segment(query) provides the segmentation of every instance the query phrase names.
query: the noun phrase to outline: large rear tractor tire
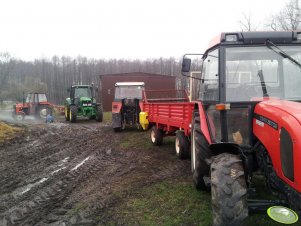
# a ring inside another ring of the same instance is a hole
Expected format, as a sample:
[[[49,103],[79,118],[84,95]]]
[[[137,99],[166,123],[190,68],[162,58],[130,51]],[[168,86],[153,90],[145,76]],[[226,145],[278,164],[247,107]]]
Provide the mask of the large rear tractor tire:
[[[210,159],[212,155],[209,148],[209,145],[202,132],[200,128],[200,119],[199,112],[194,112],[193,116],[191,140],[191,166],[193,177],[193,181],[196,188],[200,190],[210,190],[210,189],[206,184],[204,180],[204,177],[208,177],[209,180],[209,174],[210,168],[208,164],[206,163],[206,159]]]
[[[50,114],[52,115],[52,109],[50,107],[42,105],[42,106],[39,107],[36,113],[37,113],[36,116],[40,119],[46,120],[47,115]]]
[[[103,112],[102,105],[97,105],[96,108],[96,121],[98,122],[102,122],[103,120]]]
[[[183,132],[179,132],[176,134],[175,145],[175,149],[177,156],[181,159],[186,159],[189,155],[189,143],[188,139]]]
[[[73,106],[70,106],[70,116],[69,117],[71,122],[74,123],[76,122],[77,118],[77,107],[75,105],[71,105]]]
[[[163,141],[163,132],[160,128],[159,130],[156,126],[153,126],[151,129],[151,141],[154,145],[158,146],[162,145]]]
[[[65,115],[65,119],[66,121],[70,121],[70,107],[69,109],[66,105],[64,109]]]
[[[247,189],[242,161],[238,155],[224,153],[215,157],[211,165],[211,194],[212,198],[211,202],[212,208],[213,226],[240,226],[248,215],[247,198]]]

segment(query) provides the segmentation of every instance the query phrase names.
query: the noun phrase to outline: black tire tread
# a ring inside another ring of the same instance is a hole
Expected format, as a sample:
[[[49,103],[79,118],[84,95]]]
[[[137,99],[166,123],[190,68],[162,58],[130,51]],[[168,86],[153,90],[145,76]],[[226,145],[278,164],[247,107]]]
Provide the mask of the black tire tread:
[[[248,216],[247,197],[247,188],[244,174],[244,170],[242,162],[239,156],[227,153],[223,153],[215,157],[211,165],[211,192],[212,198],[211,202],[212,206],[212,210],[213,226],[237,226],[242,225],[244,219]]]
[[[176,153],[180,159],[186,159],[189,155],[189,143],[187,138],[183,132],[178,132],[176,135],[176,139],[180,140],[179,141],[180,147],[179,153],[176,152]]]
[[[200,129],[200,123],[199,112],[194,112],[193,117],[193,128],[195,128],[195,139],[196,139],[195,143],[196,155],[195,153],[196,158],[196,162],[199,164],[196,164],[196,168],[193,173],[193,181],[196,188],[200,190],[209,190],[209,189],[205,184],[203,177],[205,176],[209,176],[209,174],[210,168],[206,162],[206,159],[210,159],[212,155],[210,149],[209,150],[209,145],[203,134]],[[191,148],[192,151],[194,150]],[[193,140],[190,141],[193,142]],[[190,154],[193,155],[192,153]],[[191,146],[192,147],[192,143]]]

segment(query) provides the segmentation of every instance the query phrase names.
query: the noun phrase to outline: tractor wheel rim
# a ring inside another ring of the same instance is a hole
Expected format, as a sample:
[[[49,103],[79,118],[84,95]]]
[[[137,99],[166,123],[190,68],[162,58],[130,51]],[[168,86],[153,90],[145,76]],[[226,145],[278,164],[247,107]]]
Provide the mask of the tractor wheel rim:
[[[23,120],[23,116],[22,115],[18,115],[17,114],[16,119],[19,121]]]
[[[46,118],[47,114],[47,109],[41,109],[40,114],[41,119],[42,118]]]
[[[155,140],[155,135],[154,131],[151,131],[151,140],[154,144],[155,142],[156,138]]]
[[[180,143],[178,138],[176,138],[175,143],[176,154],[179,155],[180,149]]]

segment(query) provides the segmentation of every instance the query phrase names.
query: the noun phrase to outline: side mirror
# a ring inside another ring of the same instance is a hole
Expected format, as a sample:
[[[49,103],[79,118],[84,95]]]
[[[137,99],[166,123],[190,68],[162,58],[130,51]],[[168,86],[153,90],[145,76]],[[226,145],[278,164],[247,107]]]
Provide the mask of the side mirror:
[[[191,59],[189,58],[183,58],[182,64],[182,68],[181,71],[185,73],[185,72],[189,72],[190,71],[191,63]]]

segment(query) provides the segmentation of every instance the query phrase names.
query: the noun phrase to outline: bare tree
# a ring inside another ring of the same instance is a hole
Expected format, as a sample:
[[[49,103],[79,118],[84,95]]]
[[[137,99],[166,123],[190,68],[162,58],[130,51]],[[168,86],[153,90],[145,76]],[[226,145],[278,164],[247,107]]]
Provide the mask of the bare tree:
[[[248,14],[244,13],[243,14],[243,18],[239,21],[240,27],[242,31],[256,31],[258,27],[258,25],[255,25],[253,20],[252,19],[251,13],[249,12]]]
[[[296,30],[300,28],[301,18],[301,10],[299,6],[299,0],[289,0],[285,5],[283,9],[278,12],[278,13],[271,16],[271,19],[266,26],[275,31],[282,30]]]

